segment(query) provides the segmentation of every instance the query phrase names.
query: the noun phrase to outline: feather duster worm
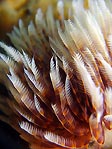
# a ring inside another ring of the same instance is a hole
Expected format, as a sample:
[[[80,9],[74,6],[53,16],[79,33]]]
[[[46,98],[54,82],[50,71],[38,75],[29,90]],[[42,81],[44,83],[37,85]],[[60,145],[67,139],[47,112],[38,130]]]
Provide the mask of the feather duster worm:
[[[28,29],[25,28],[23,22],[19,20],[19,28],[15,27],[11,34],[8,35],[15,47],[11,47],[1,42],[0,45],[6,54],[0,53],[2,67],[1,76],[1,80],[5,85],[11,94],[7,97],[1,97],[0,102],[0,108],[4,114],[0,116],[0,119],[8,123],[21,134],[21,137],[31,145],[31,148],[38,148],[39,143],[42,148],[77,148],[82,147],[87,148],[91,141],[94,140],[101,146],[105,141],[105,129],[112,130],[112,105],[111,103],[112,93],[112,20],[111,9],[109,3],[112,4],[111,1],[97,0],[94,1],[90,0],[89,9],[84,9],[82,0],[76,1],[73,0],[70,7],[67,20],[64,19],[64,6],[62,1],[58,2],[57,6],[59,14],[59,19],[55,20],[53,17],[52,8],[49,7],[45,17],[40,8],[35,17],[35,23],[31,22],[28,27]]]

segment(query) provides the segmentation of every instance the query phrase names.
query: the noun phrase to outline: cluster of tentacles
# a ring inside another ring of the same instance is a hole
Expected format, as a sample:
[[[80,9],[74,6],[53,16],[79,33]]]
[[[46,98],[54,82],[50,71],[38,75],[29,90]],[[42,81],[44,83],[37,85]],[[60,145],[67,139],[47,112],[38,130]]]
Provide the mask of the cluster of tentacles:
[[[104,126],[108,129],[112,129],[112,49],[112,18],[110,5],[104,1],[97,0],[93,1],[90,1],[89,9],[85,9],[83,6],[83,1],[80,0],[76,1],[72,1],[70,7],[67,20],[64,19],[64,6],[62,1],[58,1],[58,18],[54,19],[51,6],[49,7],[45,17],[40,8],[38,11],[35,18],[35,23],[31,22],[27,30],[21,20],[19,22],[19,28],[15,27],[11,34],[9,36],[14,46],[13,48],[1,42],[0,45],[4,50],[0,55],[1,59],[0,60],[2,70],[0,72],[1,81],[7,88],[9,92],[9,96],[0,96],[0,108],[3,112],[0,119],[8,123],[20,133],[22,138],[23,138],[36,148],[39,143],[44,147],[53,147],[68,148],[87,147],[90,141],[94,140],[100,144],[105,142]]]

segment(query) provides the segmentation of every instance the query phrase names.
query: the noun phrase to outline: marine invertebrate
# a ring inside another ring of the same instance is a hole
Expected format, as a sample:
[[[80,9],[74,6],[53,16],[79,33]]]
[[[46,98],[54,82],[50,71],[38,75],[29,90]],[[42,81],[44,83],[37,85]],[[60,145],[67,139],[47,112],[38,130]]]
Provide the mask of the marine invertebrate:
[[[1,54],[0,55],[3,61],[7,64],[8,68],[4,69],[5,74],[1,76],[4,77],[7,82],[6,86],[10,92],[10,99],[1,99],[0,107],[3,111],[5,115],[1,116],[0,118],[8,123],[18,131],[24,139],[30,143],[32,148],[36,148],[40,142],[44,147],[74,148],[83,147],[88,147],[88,145],[91,140],[95,140],[101,146],[105,141],[105,133],[104,128],[111,130],[112,128],[112,107],[111,102],[112,92],[111,79],[112,69],[111,65],[112,59],[112,54],[111,50],[112,46],[112,21],[111,8],[109,8],[109,2],[102,0],[90,1],[89,9],[85,9],[83,6],[83,0],[73,1],[72,0],[67,21],[64,17],[63,1],[58,1],[59,20],[54,20],[51,7],[49,7],[45,18],[43,15],[41,9],[38,10],[35,19],[35,25],[32,21],[29,25],[27,30],[21,20],[19,22],[19,29],[15,27],[11,34],[9,36],[15,48],[8,46],[1,42],[0,45],[5,51],[7,55]],[[5,84],[4,80],[1,81]]]

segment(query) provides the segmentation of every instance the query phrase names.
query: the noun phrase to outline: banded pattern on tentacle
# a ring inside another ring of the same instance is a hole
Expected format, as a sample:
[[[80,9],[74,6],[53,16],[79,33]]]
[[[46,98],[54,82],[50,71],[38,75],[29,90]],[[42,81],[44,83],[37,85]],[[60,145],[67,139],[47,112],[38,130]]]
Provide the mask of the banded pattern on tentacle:
[[[19,22],[19,27],[14,27],[12,33],[8,34],[14,47],[12,47],[0,42],[0,47],[4,49],[4,51],[0,53],[0,65],[3,70],[0,69],[0,81],[4,84],[8,91],[9,95],[0,95],[0,109],[4,112],[0,117],[1,119],[8,123],[17,130],[26,141],[30,142],[31,146],[36,146],[38,143],[43,144],[47,147],[71,148],[88,147],[90,141],[96,141],[101,146],[105,141],[105,129],[112,130],[112,108],[111,103],[112,99],[112,16],[109,1],[103,0],[90,0],[89,3],[88,9],[83,7],[83,0],[74,1],[74,0],[69,2],[70,6],[68,15],[65,20],[64,7],[64,2],[60,0],[57,5],[58,14],[56,20],[53,16],[52,8],[49,7],[45,16],[40,8],[39,8],[35,17],[35,22],[31,21],[27,29],[21,19]]]

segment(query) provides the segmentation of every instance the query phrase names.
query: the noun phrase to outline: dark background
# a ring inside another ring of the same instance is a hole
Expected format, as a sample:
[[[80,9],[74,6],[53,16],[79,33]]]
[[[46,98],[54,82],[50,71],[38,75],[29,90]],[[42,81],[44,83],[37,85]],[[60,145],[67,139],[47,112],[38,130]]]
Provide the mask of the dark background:
[[[18,133],[10,126],[4,122],[3,123],[0,119],[0,149],[29,149],[28,144],[23,140],[19,137],[19,133]],[[7,90],[5,86],[0,82],[0,95],[7,97],[9,96],[7,95],[9,95]],[[2,113],[4,112],[0,111],[0,115],[4,114]]]
[[[18,133],[8,125],[5,123],[1,121],[0,122],[0,149],[29,149],[28,144],[20,138]]]

